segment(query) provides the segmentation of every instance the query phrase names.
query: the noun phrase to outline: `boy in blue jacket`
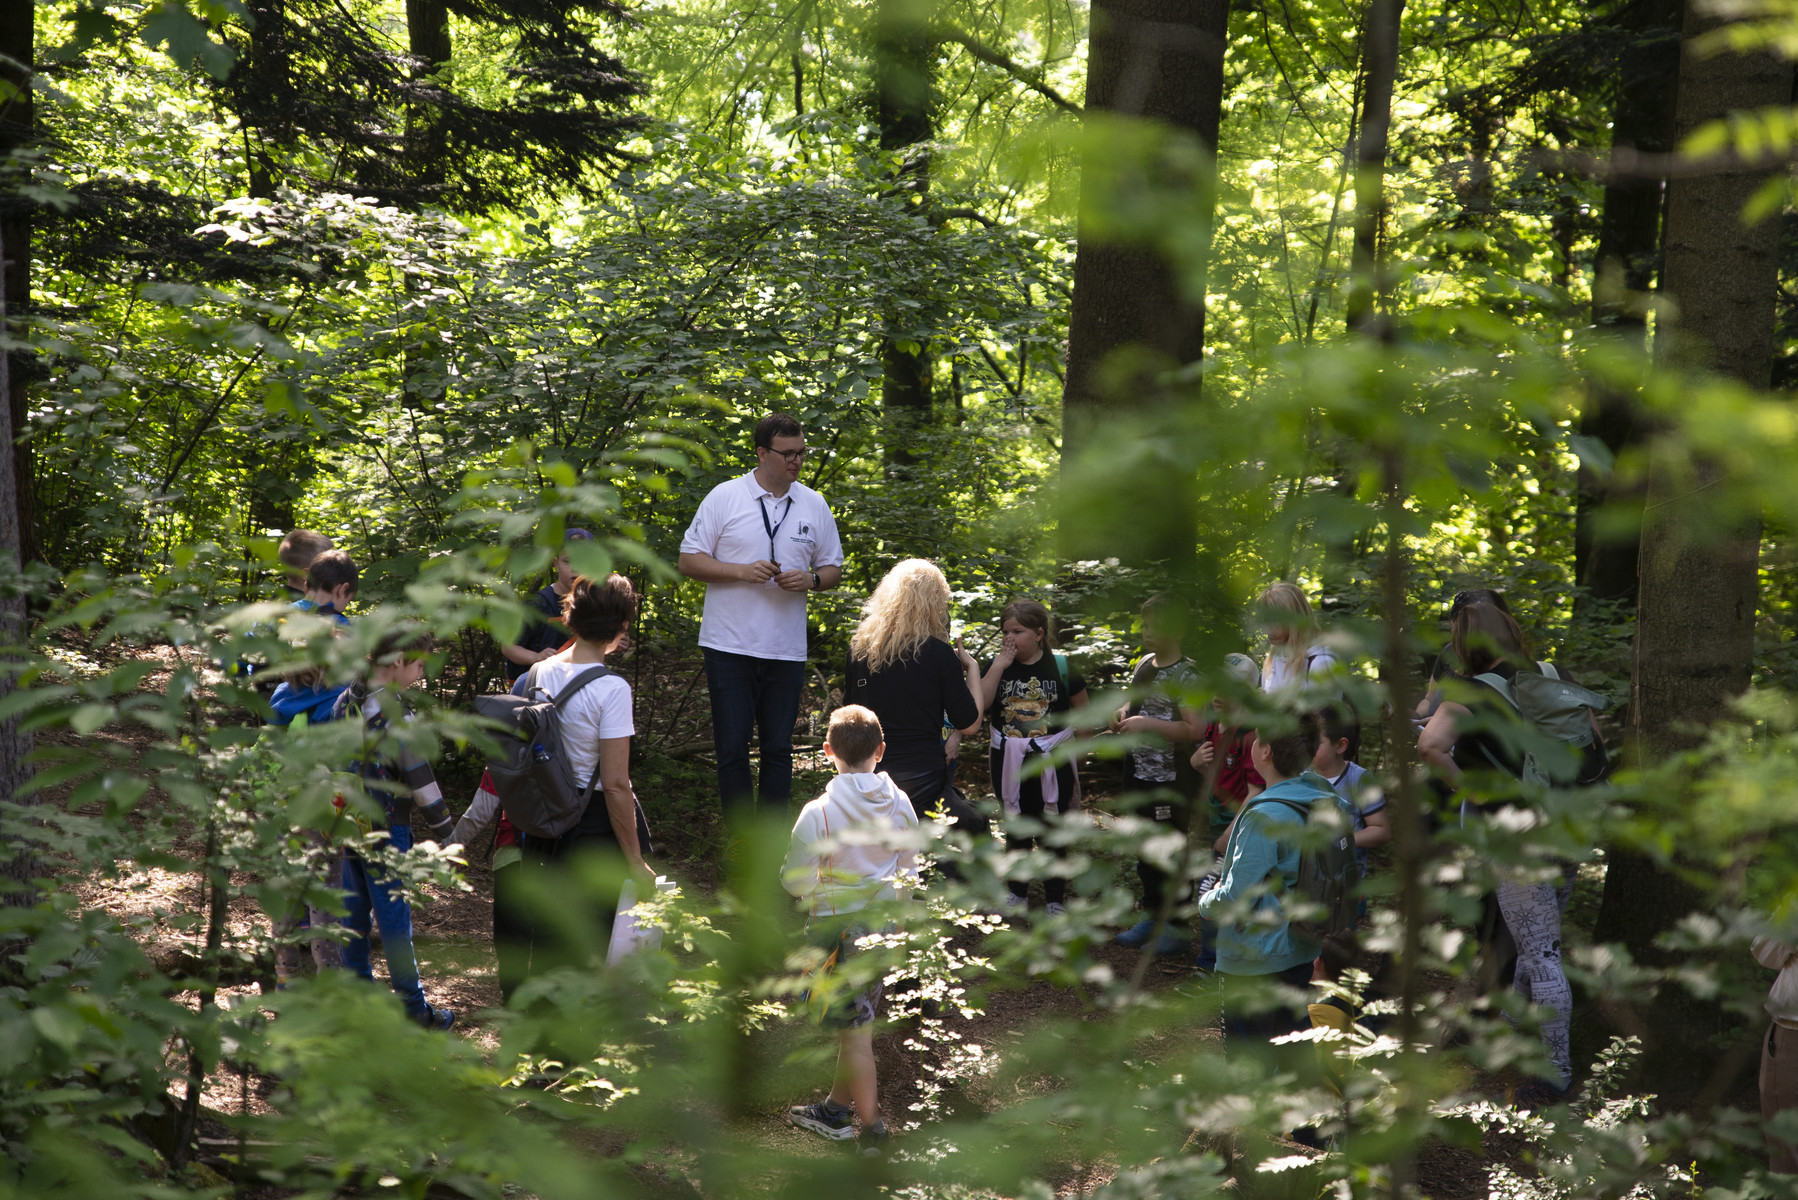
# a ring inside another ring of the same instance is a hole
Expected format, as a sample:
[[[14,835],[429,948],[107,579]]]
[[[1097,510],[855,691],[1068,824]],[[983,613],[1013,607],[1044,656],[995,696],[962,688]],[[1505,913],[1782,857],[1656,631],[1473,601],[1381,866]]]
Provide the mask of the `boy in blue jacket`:
[[[1273,737],[1257,736],[1251,750],[1252,763],[1268,785],[1265,791],[1244,805],[1232,829],[1225,851],[1221,879],[1200,899],[1200,914],[1218,923],[1217,970],[1223,981],[1225,1041],[1266,1040],[1309,1027],[1304,1004],[1259,1009],[1255,994],[1272,982],[1307,991],[1322,942],[1293,927],[1286,916],[1283,894],[1297,889],[1301,850],[1300,837],[1312,806],[1321,798],[1335,804],[1352,828],[1352,815],[1329,783],[1310,769],[1321,737],[1317,722],[1308,716],[1294,730]],[[1246,919],[1241,912],[1244,904],[1252,906]]]

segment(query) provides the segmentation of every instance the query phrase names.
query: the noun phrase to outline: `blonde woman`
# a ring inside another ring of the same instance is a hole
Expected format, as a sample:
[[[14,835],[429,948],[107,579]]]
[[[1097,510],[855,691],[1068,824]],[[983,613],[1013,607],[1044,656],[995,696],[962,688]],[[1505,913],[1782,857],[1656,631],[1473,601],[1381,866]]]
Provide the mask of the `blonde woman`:
[[[1285,690],[1297,690],[1309,679],[1327,676],[1337,668],[1337,659],[1330,649],[1316,642],[1318,631],[1309,601],[1302,590],[1291,582],[1279,581],[1267,587],[1257,600],[1257,613],[1267,632],[1270,644],[1269,652],[1262,665],[1260,679],[1262,691],[1269,693]]]
[[[864,605],[862,621],[852,636],[843,703],[861,705],[875,712],[885,733],[885,753],[876,768],[907,794],[920,820],[941,801],[949,778],[943,743],[944,722],[964,734],[976,733],[980,725],[979,666],[969,653],[949,642],[949,584],[940,570],[927,560],[907,559],[891,569]]]

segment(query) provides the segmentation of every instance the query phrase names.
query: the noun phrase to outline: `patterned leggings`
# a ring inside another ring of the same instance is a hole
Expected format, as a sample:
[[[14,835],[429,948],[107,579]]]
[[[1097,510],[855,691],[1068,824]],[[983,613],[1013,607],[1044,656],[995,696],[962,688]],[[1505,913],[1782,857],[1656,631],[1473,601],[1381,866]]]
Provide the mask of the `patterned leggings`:
[[[1561,966],[1561,914],[1571,890],[1568,885],[1500,883],[1497,888],[1498,905],[1518,950],[1513,988],[1528,1003],[1552,1009],[1554,1016],[1542,1024],[1541,1033],[1549,1059],[1558,1073],[1558,1084],[1564,1089],[1571,1081],[1570,1044],[1571,990]]]

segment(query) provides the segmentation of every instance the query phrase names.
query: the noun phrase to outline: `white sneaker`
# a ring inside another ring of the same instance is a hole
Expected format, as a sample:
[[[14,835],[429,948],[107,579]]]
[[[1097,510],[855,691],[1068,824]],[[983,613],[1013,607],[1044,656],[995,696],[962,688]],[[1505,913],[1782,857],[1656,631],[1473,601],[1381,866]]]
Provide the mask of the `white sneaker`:
[[[1028,908],[1028,898],[1019,896],[1013,893],[1007,892],[1002,900],[1003,911],[1007,913]]]
[[[1048,902],[1046,905],[1046,914],[1052,917],[1064,915],[1067,911],[1064,903],[1060,902]]]

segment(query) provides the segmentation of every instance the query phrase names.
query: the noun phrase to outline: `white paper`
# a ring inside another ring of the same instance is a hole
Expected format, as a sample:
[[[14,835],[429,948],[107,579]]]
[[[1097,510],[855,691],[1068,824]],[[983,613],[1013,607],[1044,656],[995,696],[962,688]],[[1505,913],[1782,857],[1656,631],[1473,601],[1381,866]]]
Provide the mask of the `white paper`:
[[[644,949],[656,949],[661,945],[663,931],[659,925],[640,923],[635,912],[637,901],[634,880],[627,880],[623,886],[613,927],[606,961],[608,966],[615,965],[628,955]],[[659,892],[670,893],[676,890],[676,882],[657,875],[656,886]]]

